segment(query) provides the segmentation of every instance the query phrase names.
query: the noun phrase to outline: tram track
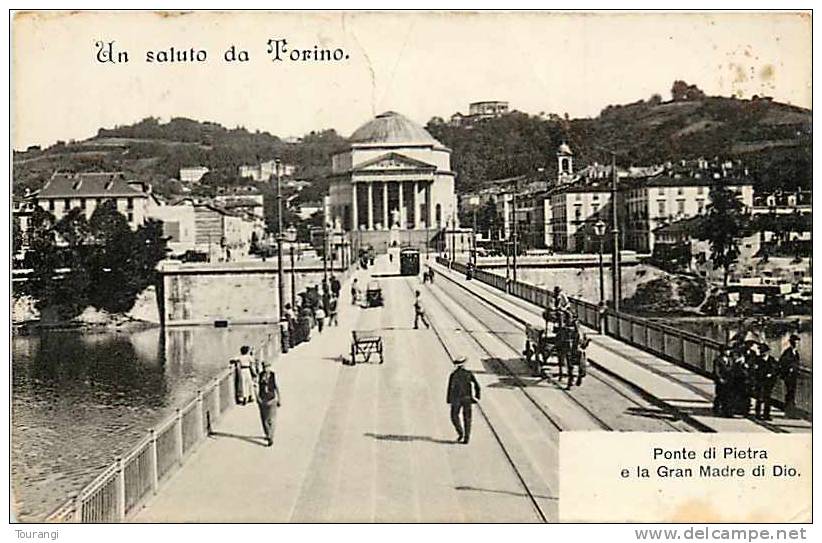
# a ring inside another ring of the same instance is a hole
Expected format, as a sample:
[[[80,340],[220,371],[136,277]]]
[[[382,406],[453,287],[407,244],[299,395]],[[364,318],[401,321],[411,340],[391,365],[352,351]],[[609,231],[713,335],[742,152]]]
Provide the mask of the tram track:
[[[646,405],[636,399],[633,395],[641,397],[644,401],[670,416],[673,420],[660,419],[665,425],[678,432],[694,430],[699,431],[709,431],[704,425],[681,416],[676,411],[638,387],[590,360],[587,376],[599,382],[608,389],[640,409],[645,409]],[[594,412],[578,398],[549,375],[548,378],[571,402],[582,410],[604,430],[614,430],[612,426]],[[564,431],[547,412],[525,389],[526,385],[519,376],[502,362],[500,364],[520,385],[521,390],[532,403],[539,406],[540,410],[558,430]],[[511,343],[503,334],[486,326],[486,332],[492,335],[501,343],[510,349],[517,357],[521,356],[519,348]],[[480,343],[474,332],[471,332],[446,304],[439,302],[445,309],[476,342]],[[472,310],[444,289],[438,288],[453,303],[469,314],[475,314]],[[523,334],[525,323],[516,317],[503,311],[513,327]],[[493,303],[480,298],[476,302],[492,310],[502,310]],[[465,288],[450,277],[439,273],[439,275],[457,287]],[[626,392],[623,388],[628,388],[630,393]],[[481,345],[482,350],[488,351]]]
[[[435,298],[441,307],[490,359],[517,383],[517,387],[531,404],[560,432],[572,429],[566,427],[538,401],[530,394],[525,391],[526,385],[517,373],[515,372],[487,347],[456,313],[445,303],[439,298]],[[612,431],[613,427],[606,421],[600,417],[563,388],[557,387],[603,431]],[[486,331],[496,338],[519,357],[520,352],[509,344],[498,332],[486,327]],[[446,293],[443,289],[436,287],[455,304],[465,311],[471,313],[465,305]]]
[[[477,402],[476,407],[490,431],[518,482],[522,488],[529,502],[535,513],[541,522],[545,523],[549,522],[548,517],[539,502],[534,492],[510,452],[488,414],[481,404]],[[432,325],[431,328],[443,349],[452,361],[457,355],[437,327]],[[413,294],[415,289],[407,279],[405,283],[409,288]]]

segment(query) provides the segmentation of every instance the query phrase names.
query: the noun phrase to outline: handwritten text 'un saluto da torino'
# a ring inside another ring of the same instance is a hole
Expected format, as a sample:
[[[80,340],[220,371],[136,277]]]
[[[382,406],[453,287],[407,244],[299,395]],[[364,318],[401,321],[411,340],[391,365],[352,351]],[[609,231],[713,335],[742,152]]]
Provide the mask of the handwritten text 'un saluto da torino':
[[[273,39],[268,40],[265,51],[265,57],[275,62],[337,62],[349,59],[349,55],[342,47],[332,48],[315,45],[308,47],[292,47],[285,38]],[[173,46],[160,49],[150,49],[145,51],[143,59],[146,63],[167,64],[204,63],[209,61],[211,57],[206,49],[194,47],[184,48]],[[96,41],[94,45],[96,51],[95,55],[97,63],[129,63],[133,58],[133,54],[115,41]],[[251,55],[248,50],[240,48],[235,45],[229,45],[217,58],[222,61],[243,63],[251,61]]]

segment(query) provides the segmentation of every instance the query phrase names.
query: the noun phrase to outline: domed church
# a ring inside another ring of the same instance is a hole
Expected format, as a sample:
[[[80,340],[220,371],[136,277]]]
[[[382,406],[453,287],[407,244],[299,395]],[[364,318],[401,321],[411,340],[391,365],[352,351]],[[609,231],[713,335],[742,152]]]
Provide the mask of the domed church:
[[[457,226],[454,181],[455,175],[450,166],[450,150],[435,139],[421,126],[398,113],[390,111],[379,115],[356,130],[349,139],[350,149],[333,157],[328,204],[329,222],[337,229],[354,232],[359,242],[364,245],[370,244],[379,252],[394,244],[423,246],[443,228]]]

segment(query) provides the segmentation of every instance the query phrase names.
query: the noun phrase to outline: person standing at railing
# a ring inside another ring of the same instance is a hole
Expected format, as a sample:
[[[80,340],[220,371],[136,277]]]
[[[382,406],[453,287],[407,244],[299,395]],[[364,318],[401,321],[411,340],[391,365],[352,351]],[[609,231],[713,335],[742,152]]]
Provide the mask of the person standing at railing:
[[[714,376],[715,390],[713,404],[713,414],[726,417],[732,416],[733,408],[731,399],[732,397],[730,386],[733,368],[732,353],[730,347],[725,347],[713,363],[714,369],[713,378]]]
[[[235,400],[237,404],[244,405],[254,400],[254,395],[253,388],[255,368],[255,362],[251,348],[247,345],[243,345],[240,350],[240,357],[230,362],[234,367],[235,389]]]
[[[257,398],[261,421],[267,444],[269,447],[273,445],[276,417],[278,408],[281,406],[280,394],[275,375],[268,361],[264,360],[262,363],[262,369],[257,378],[258,391]]]
[[[796,417],[796,407],[795,400],[800,362],[800,357],[798,349],[800,338],[797,334],[791,334],[789,341],[789,345],[782,354],[779,361],[779,371],[785,385],[785,398],[784,403],[785,415],[788,417]]]
[[[755,404],[755,415],[757,419],[766,420],[771,420],[770,412],[771,408],[771,397],[778,375],[779,368],[776,360],[770,353],[770,348],[765,342],[760,345],[760,353],[757,359],[754,372],[755,376],[755,391],[756,395]]]

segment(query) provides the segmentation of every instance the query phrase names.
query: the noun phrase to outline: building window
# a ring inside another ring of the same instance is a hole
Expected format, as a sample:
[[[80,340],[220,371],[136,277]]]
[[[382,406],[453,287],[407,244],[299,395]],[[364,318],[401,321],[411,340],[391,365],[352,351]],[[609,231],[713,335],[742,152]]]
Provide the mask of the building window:
[[[700,199],[700,200],[695,201],[697,202],[697,212],[698,214],[702,214],[704,210],[704,201]]]
[[[680,199],[677,203],[677,211],[680,215],[685,213],[685,201]]]
[[[658,190],[658,194],[661,196],[663,196],[665,195],[665,191],[664,187],[660,187]]]
[[[666,212],[666,202],[664,201],[658,201],[658,215],[661,216],[665,216]]]
[[[592,199],[595,200],[599,200],[599,194],[595,194],[597,193],[593,194]]]
[[[581,219],[581,209],[580,207],[576,207],[575,210],[575,221],[580,221]]]
[[[63,204],[64,202],[64,210],[68,211],[70,209],[71,205],[70,199],[69,198],[65,198]]]
[[[87,199],[83,198],[81,199],[80,200],[80,205],[83,210],[86,210],[87,208]]]
[[[128,199],[127,197],[127,209],[131,210],[132,208],[133,210],[134,206],[133,198],[129,197]]]
[[[702,195],[704,192],[704,187],[702,186],[698,186],[697,189],[697,194]]]
[[[436,223],[438,227],[441,225],[441,204],[437,203],[435,209],[435,217]]]
[[[684,194],[684,190],[683,187],[678,187],[677,191],[677,195],[681,196],[682,195]]]
[[[134,216],[133,211],[129,211],[127,215],[127,219],[130,223],[134,221]]]
[[[581,201],[581,194],[579,193],[578,192],[575,196],[575,201]]]
[[[52,213],[55,209],[55,204],[54,200],[49,200],[48,208]]]

